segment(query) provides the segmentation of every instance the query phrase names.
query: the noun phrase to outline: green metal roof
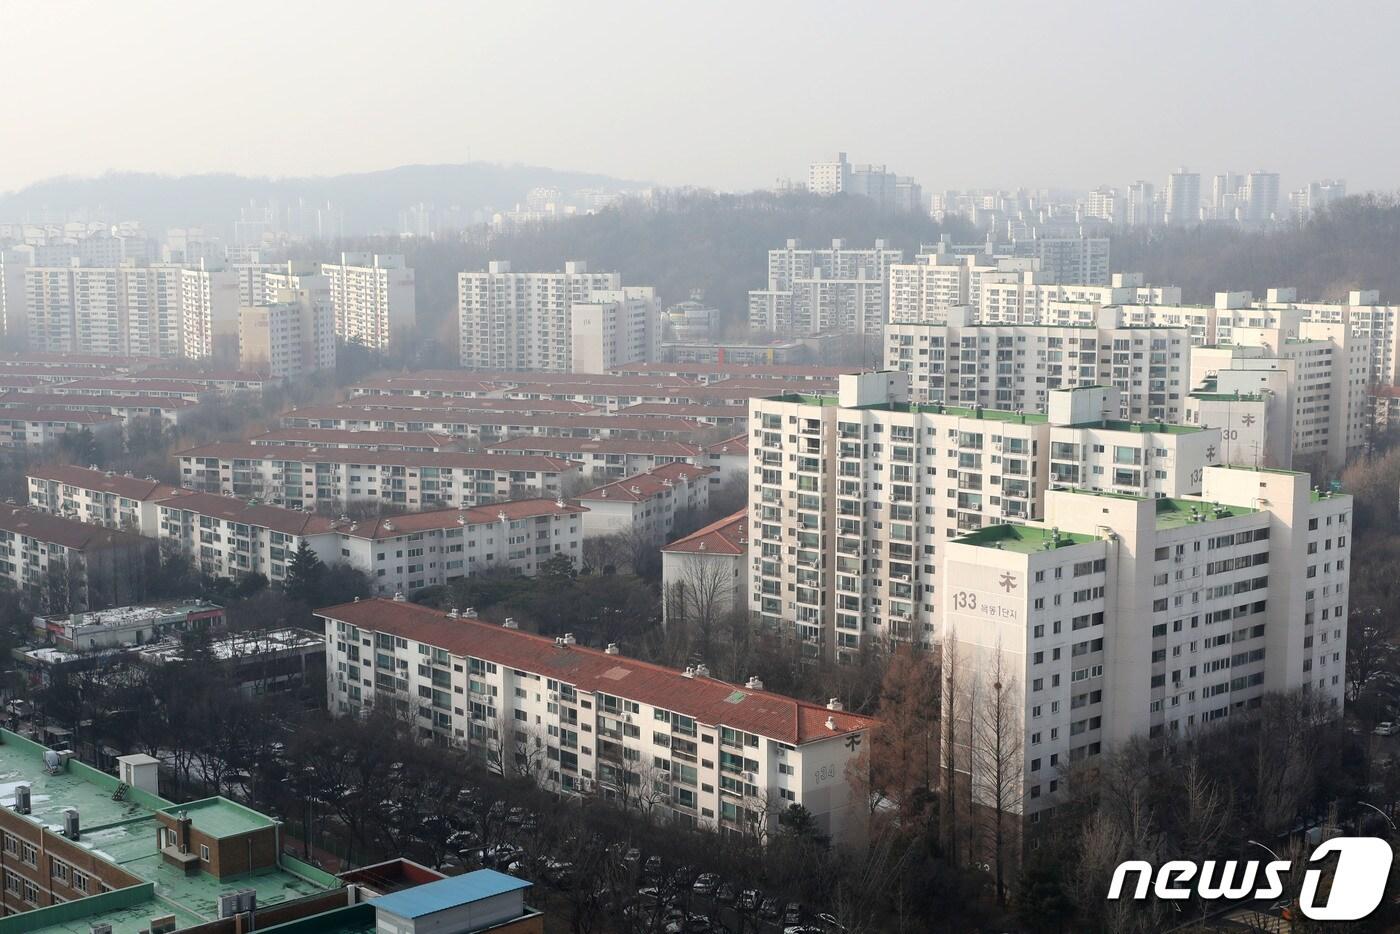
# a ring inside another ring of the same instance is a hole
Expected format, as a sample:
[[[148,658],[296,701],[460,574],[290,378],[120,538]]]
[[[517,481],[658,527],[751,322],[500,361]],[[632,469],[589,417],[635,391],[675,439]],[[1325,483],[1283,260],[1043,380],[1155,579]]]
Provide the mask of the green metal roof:
[[[1093,536],[1049,529],[1036,526],[1002,524],[989,526],[953,540],[958,543],[1022,553],[1028,553],[1064,547],[1071,545],[1090,543],[1096,540]]]

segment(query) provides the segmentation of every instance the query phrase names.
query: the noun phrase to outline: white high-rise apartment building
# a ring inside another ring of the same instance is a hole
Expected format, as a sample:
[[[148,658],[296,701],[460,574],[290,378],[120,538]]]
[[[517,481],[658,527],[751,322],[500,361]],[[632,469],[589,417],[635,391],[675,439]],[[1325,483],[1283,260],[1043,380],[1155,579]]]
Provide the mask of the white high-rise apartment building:
[[[1155,187],[1152,183],[1140,180],[1129,185],[1124,222],[1130,226],[1154,226],[1158,221],[1157,205]]]
[[[845,152],[839,152],[833,162],[810,163],[807,187],[811,193],[826,196],[834,195],[847,191],[850,185],[851,166]]]
[[[460,364],[468,369],[535,370],[554,372],[580,372],[611,360],[613,366],[646,359],[629,356],[638,353],[652,354],[659,341],[659,314],[651,288],[623,287],[618,272],[590,272],[584,262],[568,262],[562,272],[512,272],[509,262],[493,261],[485,272],[463,272],[458,275]],[[576,316],[575,307],[581,305],[591,306]]]
[[[1165,192],[1165,224],[1172,226],[1180,226],[1193,225],[1199,222],[1201,202],[1200,189],[1200,175],[1183,168],[1170,174]]]
[[[750,610],[768,627],[795,627],[809,654],[835,657],[854,652],[869,639],[933,640],[945,573],[939,568],[949,539],[984,526],[1042,519],[1047,489],[1065,486],[1151,498],[1200,493],[1202,470],[1220,451],[1220,431],[1189,426],[1119,421],[1117,391],[1101,386],[1051,393],[1048,416],[987,408],[909,404],[906,374],[883,372],[842,376],[837,396],[792,394],[750,402]]]
[[[1327,205],[1346,197],[1346,184],[1344,180],[1326,180],[1313,182],[1306,186],[1290,193],[1288,197],[1290,209],[1298,222],[1306,221],[1313,213]]]
[[[579,373],[604,373],[630,363],[648,362],[657,359],[661,332],[659,312],[654,287],[624,287],[616,290],[591,290],[585,301],[571,303],[571,371]]]
[[[1251,171],[1246,177],[1240,191],[1240,204],[1243,215],[1241,219],[1247,223],[1256,224],[1267,223],[1277,219],[1280,199],[1279,178],[1278,173],[1259,171]]]
[[[891,268],[903,260],[903,251],[891,248],[882,240],[876,240],[873,249],[849,248],[843,240],[833,240],[830,249],[807,249],[796,239],[787,241],[786,247],[769,251],[767,289],[749,292],[750,329],[786,335],[809,335],[831,333],[878,335],[885,319]]]
[[[1302,689],[1340,710],[1344,690],[1350,540],[1351,496],[1312,492],[1306,473],[1206,466],[1200,495],[1151,499],[1059,490],[1046,494],[1044,522],[990,527],[944,544],[941,641],[946,665],[957,664],[959,700],[966,705],[973,690],[990,691],[993,680],[1012,687],[1011,704],[1020,742],[1024,800],[1014,809],[1036,822],[1064,800],[1068,770],[1135,737],[1177,736],[1260,705],[1264,694]],[[968,742],[967,722],[959,720],[959,746]],[[965,766],[973,760],[964,748],[954,761]],[[986,781],[971,775],[974,797]]]
[[[91,267],[75,265],[61,266],[29,266],[24,269],[26,310],[31,349],[51,352],[146,357],[202,357],[211,354],[210,340],[217,318],[228,315],[224,274],[203,269],[165,264],[142,266]]]
[[[1089,193],[1084,206],[1084,213],[1086,217],[1102,220],[1115,225],[1123,223],[1127,213],[1127,200],[1117,188],[1102,186]]]
[[[941,402],[1040,413],[1046,412],[1051,391],[1099,385],[1112,386],[1121,392],[1120,418],[1180,422],[1185,414],[1184,400],[1190,389],[1189,335],[1180,328],[1133,327],[1123,324],[1119,308],[1099,308],[1092,323],[1066,325],[972,324],[965,309],[952,310],[947,324],[891,324],[886,327],[884,367],[909,374],[912,400],[917,403]]]
[[[1106,237],[1072,236],[1034,236],[1015,239],[1006,252],[1015,257],[1030,258],[1038,261],[1040,271],[1053,282],[1081,285],[1108,285],[1110,281],[1110,239]]]
[[[344,340],[356,342],[373,349],[382,349],[405,339],[416,322],[415,271],[407,268],[402,255],[383,255],[367,253],[342,253],[340,263],[320,263],[320,273],[328,280],[334,313],[336,336]]]
[[[294,277],[307,284],[300,288],[278,288],[271,302],[239,309],[240,366],[246,370],[267,373],[274,378],[293,379],[315,372],[335,368],[336,348],[333,313],[324,278],[318,277]]]

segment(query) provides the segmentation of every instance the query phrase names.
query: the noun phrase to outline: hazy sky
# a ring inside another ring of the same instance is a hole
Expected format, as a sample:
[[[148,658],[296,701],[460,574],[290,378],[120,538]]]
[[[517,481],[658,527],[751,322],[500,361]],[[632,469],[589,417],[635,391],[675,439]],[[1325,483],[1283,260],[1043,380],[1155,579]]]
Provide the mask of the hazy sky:
[[[64,173],[96,174],[109,169],[285,175],[331,174],[420,162],[522,162],[679,184],[745,189],[805,175],[807,162],[843,149],[857,162],[875,161],[919,178],[926,190],[972,186],[1090,186],[1146,178],[1159,184],[1178,163],[1203,172],[1272,168],[1289,188],[1319,177],[1345,177],[1351,190],[1400,187],[1400,71],[1395,64],[1400,8],[1388,3],[1143,2],[1129,0],[984,3],[672,2],[467,2],[256,0],[221,2],[0,0],[0,61],[9,80],[0,109],[0,191]]]

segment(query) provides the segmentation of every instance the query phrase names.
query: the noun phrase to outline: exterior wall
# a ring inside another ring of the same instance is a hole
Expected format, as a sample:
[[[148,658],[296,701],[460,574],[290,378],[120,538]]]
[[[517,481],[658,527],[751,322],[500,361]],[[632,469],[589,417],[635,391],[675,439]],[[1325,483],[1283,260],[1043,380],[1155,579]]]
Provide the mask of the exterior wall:
[[[287,460],[276,448],[268,447],[267,454],[254,458],[226,458],[180,455],[182,485],[195,489],[259,498],[282,505],[312,507],[359,501],[380,501],[418,509],[449,506],[471,506],[527,496],[555,496],[561,492],[561,473],[533,470],[372,465]]]
[[[3,855],[0,859],[0,890],[6,914],[26,911],[110,890],[141,884],[142,880],[99,857],[90,849],[5,808],[0,810],[0,837]],[[67,867],[67,882],[56,876],[52,867],[55,860]],[[86,894],[78,886],[87,886]]]
[[[796,802],[810,808],[820,825],[839,837],[856,831],[850,814],[850,791],[835,788],[846,783],[846,763],[858,753],[839,738],[796,746],[742,731],[735,733],[620,696],[595,694],[552,679],[482,659],[460,656],[402,637],[362,630],[327,617],[328,707],[334,713],[352,715],[371,704],[417,714],[421,734],[492,757],[513,756],[539,739],[547,750],[537,781],[545,788],[564,794],[595,792],[611,799],[635,803],[641,798],[671,811],[676,820],[753,834],[755,822],[766,832],[776,828],[776,810]]]
[[[834,398],[791,396],[752,401],[750,467],[754,486],[749,506],[750,610],[768,627],[794,626],[810,654],[842,655],[875,636],[932,642],[942,605],[938,584],[942,547],[949,538],[990,524],[1042,520],[1047,491],[1055,486],[1094,488],[1135,495],[1174,496],[1200,491],[1203,468],[1220,453],[1220,432],[1142,423],[1097,422],[1086,425],[1054,425],[1045,417],[987,409],[889,404],[866,396],[861,407],[841,407]],[[1112,388],[1053,394],[1052,398],[1098,392],[1096,409],[1116,407]]]
[[[693,600],[689,592],[698,585],[703,591],[700,598],[708,604],[713,601],[713,610],[720,615],[748,607],[748,555],[708,554],[689,552],[672,552],[662,549],[662,598],[663,625],[678,601]]]
[[[563,273],[511,273],[509,263],[492,262],[487,272],[458,274],[459,354],[462,367],[477,369],[571,371],[571,303],[586,301],[593,290],[619,290],[622,284],[618,273],[589,273],[584,263],[568,263]]]
[[[1083,327],[960,325],[957,314],[949,325],[889,325],[885,335],[885,367],[910,373],[912,401],[985,406],[991,408],[1045,412],[1050,390],[1095,385],[1110,385],[1121,390],[1121,419],[1180,422],[1184,416],[1188,386],[1190,345],[1188,334],[1176,329],[1142,329],[1114,326]]]
[[[537,572],[540,564],[557,554],[567,555],[577,567],[581,562],[584,519],[591,514],[573,512],[554,516],[529,517],[488,524],[474,524],[407,534],[393,538],[367,539],[345,531],[333,533],[339,547],[333,560],[343,560],[368,573],[376,594],[389,596],[413,591],[490,570],[505,568],[530,577]]]
[[[946,651],[957,651],[965,691],[986,690],[992,677],[1013,685],[1013,708],[1023,734],[1024,810],[1034,821],[1063,798],[1065,768],[1135,737],[1181,734],[1256,705],[1267,691],[1311,690],[1340,711],[1344,679],[1348,497],[1312,495],[1305,474],[1212,467],[1206,469],[1203,496],[1178,505],[1200,511],[1196,518],[1179,511],[1164,521],[1155,501],[1068,492],[1049,493],[1045,523],[1025,532],[1022,545],[999,544],[997,535],[971,536],[948,543],[944,571],[957,584],[943,595],[945,610],[940,636]]]

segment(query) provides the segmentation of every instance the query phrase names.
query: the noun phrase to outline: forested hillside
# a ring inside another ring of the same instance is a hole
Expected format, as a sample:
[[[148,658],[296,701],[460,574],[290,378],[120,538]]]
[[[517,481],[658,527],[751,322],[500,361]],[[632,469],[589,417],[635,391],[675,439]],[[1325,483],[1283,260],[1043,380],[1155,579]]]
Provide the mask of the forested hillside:
[[[1394,196],[1372,195],[1345,199],[1320,212],[1304,226],[1271,233],[1249,233],[1225,228],[1162,229],[1126,232],[1113,238],[1112,263],[1114,270],[1142,271],[1151,283],[1180,285],[1186,302],[1210,303],[1216,290],[1253,290],[1259,297],[1268,287],[1296,287],[1301,300],[1344,298],[1349,289],[1380,289],[1382,301],[1400,301],[1400,204]]]
[[[926,215],[881,213],[868,199],[853,197],[822,198],[801,193],[779,194],[760,192],[742,195],[672,194],[657,206],[628,201],[594,214],[502,233],[473,235],[468,242],[356,238],[343,247],[405,253],[417,274],[420,323],[426,337],[456,346],[456,273],[483,269],[490,259],[510,260],[517,271],[558,270],[566,260],[586,260],[593,269],[620,271],[625,284],[656,286],[663,304],[683,300],[695,289],[724,313],[731,328],[742,328],[747,305],[747,290],[765,287],[767,252],[795,236],[810,245],[823,245],[838,237],[855,246],[868,246],[881,237],[912,256],[921,243],[936,241],[943,228]],[[324,255],[326,244],[306,245],[306,256]],[[959,237],[972,235],[960,225],[952,231]]]

